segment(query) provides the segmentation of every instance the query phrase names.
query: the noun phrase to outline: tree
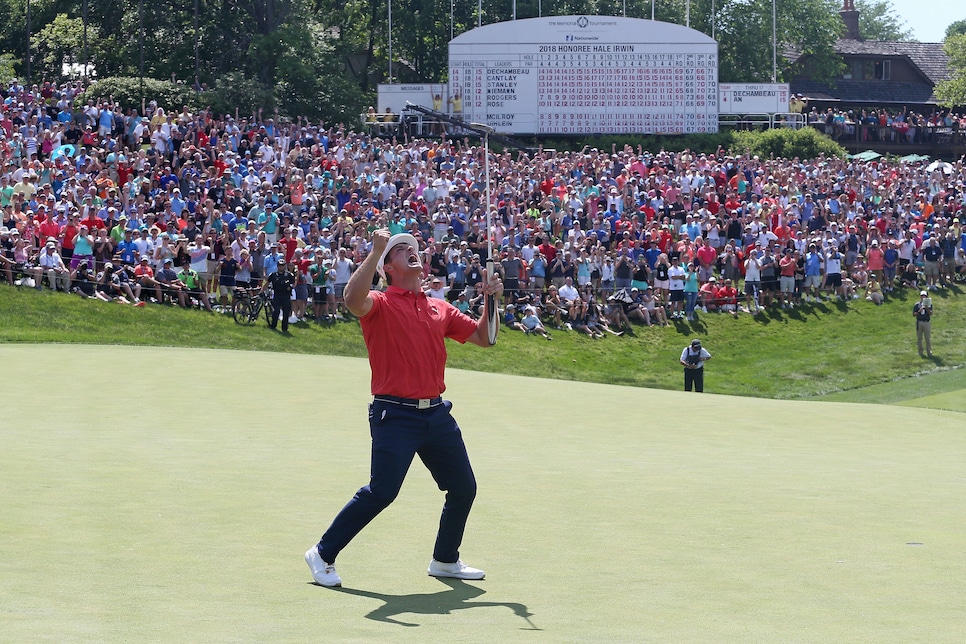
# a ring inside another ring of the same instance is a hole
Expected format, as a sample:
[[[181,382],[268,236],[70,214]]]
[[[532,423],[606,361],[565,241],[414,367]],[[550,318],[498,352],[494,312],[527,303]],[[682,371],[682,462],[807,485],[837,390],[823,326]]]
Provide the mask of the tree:
[[[19,63],[20,61],[16,59],[10,54],[0,54],[0,85],[8,87],[12,79],[16,77],[15,68]]]
[[[912,33],[905,25],[905,21],[897,15],[888,0],[855,0],[855,7],[859,12],[859,32],[864,39],[872,41],[879,41],[890,42],[907,41],[912,39]]]
[[[33,35],[31,39],[34,68],[41,78],[57,78],[63,74],[63,65],[70,63],[84,65],[83,32],[82,19],[69,17],[65,14],[58,14],[53,20]],[[88,28],[89,53],[91,49],[90,44],[98,42],[98,34],[96,25]]]
[[[945,34],[946,38],[955,35],[960,35],[966,33],[966,18],[952,23],[947,27]]]
[[[717,4],[716,35],[719,42],[719,79],[723,82],[769,82],[773,77],[772,0],[726,0]],[[841,23],[834,0],[776,0],[778,55],[777,81],[792,77],[798,70],[798,65],[788,62],[783,53],[790,48],[798,51],[807,59],[812,77],[819,79],[830,79],[841,75],[842,59],[834,53],[833,45],[841,30]]]
[[[935,93],[941,104],[948,107],[961,106],[966,105],[966,34],[955,34],[947,37],[944,43],[944,50],[950,59],[949,64],[952,76],[947,80],[942,81],[935,86]]]

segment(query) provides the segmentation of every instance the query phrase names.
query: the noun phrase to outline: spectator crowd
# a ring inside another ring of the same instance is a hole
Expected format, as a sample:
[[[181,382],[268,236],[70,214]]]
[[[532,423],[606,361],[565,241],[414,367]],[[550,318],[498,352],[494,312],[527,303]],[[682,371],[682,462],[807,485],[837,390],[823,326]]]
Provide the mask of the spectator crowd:
[[[807,123],[838,140],[916,144],[961,142],[966,134],[966,116],[948,110],[936,111],[929,115],[910,110],[870,109],[855,110],[827,108],[824,114],[813,107],[805,116]]]
[[[151,104],[125,110],[106,99],[78,101],[79,83],[25,87],[15,82],[3,89],[0,111],[0,279],[11,285],[47,288],[138,306],[154,302],[213,309],[228,307],[237,288],[259,288],[281,270],[291,272],[290,321],[343,319],[342,292],[352,272],[368,254],[373,230],[410,231],[421,243],[428,294],[449,300],[471,315],[479,311],[478,282],[491,258],[502,273],[508,305],[502,316],[508,326],[551,339],[549,328],[570,329],[594,338],[618,335],[633,324],[662,326],[712,311],[736,316],[770,307],[796,307],[819,299],[864,297],[880,305],[898,287],[939,289],[965,277],[966,243],[962,234],[964,161],[944,165],[831,158],[765,159],[718,150],[715,154],[624,149],[491,153],[488,204],[482,147],[467,139],[381,138],[344,126],[197,111]]]

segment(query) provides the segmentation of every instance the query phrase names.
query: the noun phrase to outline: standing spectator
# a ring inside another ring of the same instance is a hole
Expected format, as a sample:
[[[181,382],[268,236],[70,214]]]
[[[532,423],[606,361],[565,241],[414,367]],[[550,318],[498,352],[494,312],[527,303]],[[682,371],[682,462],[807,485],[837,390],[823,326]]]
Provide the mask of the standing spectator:
[[[793,250],[789,248],[785,248],[779,262],[779,294],[782,308],[794,308],[795,282],[795,275],[798,265],[798,259]]]
[[[759,305],[759,291],[761,283],[761,266],[759,256],[759,250],[755,248],[748,249],[748,256],[745,262],[745,274],[744,289],[747,309],[749,313],[756,313],[760,310]],[[754,303],[754,311],[752,311],[752,303]]]
[[[933,308],[931,299],[926,290],[920,291],[920,299],[913,307],[913,314],[916,320],[917,344],[919,355],[923,356],[924,342],[926,351],[930,357],[932,356],[931,347],[931,318],[933,314]]]
[[[700,287],[699,288],[698,269],[694,261],[688,263],[685,273],[684,293],[685,297],[685,319],[689,321],[694,321],[694,314],[698,299]]]
[[[506,294],[508,298],[515,298],[520,287],[520,278],[525,270],[522,260],[518,257],[515,248],[511,246],[507,251],[507,257],[500,262],[502,269],[502,277]]]
[[[940,276],[940,266],[943,257],[943,253],[938,243],[935,235],[929,235],[928,239],[924,244],[921,250],[923,261],[923,273],[926,280],[927,290],[933,290],[937,289]]]
[[[703,370],[705,362],[712,357],[708,351],[702,347],[700,339],[694,339],[683,351],[680,358],[680,362],[684,367],[684,390],[689,392],[693,389],[697,392],[703,392],[704,380],[704,374]]]
[[[825,286],[829,293],[830,298],[834,294],[838,294],[841,299],[846,299],[841,271],[842,265],[842,256],[838,249],[830,239],[825,257],[825,273],[826,281]]]
[[[338,255],[333,265],[335,272],[335,285],[336,319],[343,319],[343,312],[347,315],[349,313],[345,306],[344,297],[344,290],[349,280],[356,265],[347,257],[345,248],[339,248]]]
[[[272,312],[270,328],[276,329],[280,317],[281,321],[282,332],[288,332],[289,319],[292,313],[292,307],[291,292],[295,284],[295,276],[287,264],[284,258],[279,258],[276,271],[267,277],[265,287],[272,288]]]
[[[685,284],[687,276],[687,272],[680,264],[680,258],[676,255],[671,261],[671,265],[668,271],[670,312],[670,319],[679,319],[684,316],[682,310],[685,298]]]

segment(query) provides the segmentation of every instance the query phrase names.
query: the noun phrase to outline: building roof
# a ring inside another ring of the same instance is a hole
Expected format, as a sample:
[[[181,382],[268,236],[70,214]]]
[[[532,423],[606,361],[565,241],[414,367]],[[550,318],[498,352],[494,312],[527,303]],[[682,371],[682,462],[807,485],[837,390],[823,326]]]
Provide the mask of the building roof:
[[[789,84],[792,93],[801,93],[808,99],[824,101],[840,101],[844,103],[866,103],[878,105],[893,104],[909,105],[926,104],[935,104],[937,100],[933,93],[933,86],[927,82],[919,83],[887,82],[879,80],[859,80],[837,79],[834,84],[808,80],[795,79]]]
[[[845,58],[882,58],[889,57],[906,59],[922,73],[922,83],[873,80],[837,79],[831,82],[819,82],[798,76],[790,82],[790,90],[816,100],[839,101],[846,103],[895,104],[909,105],[918,104],[936,104],[937,100],[933,91],[935,84],[950,77],[949,59],[939,43],[869,41],[849,39],[838,39],[833,49]],[[792,62],[799,62],[804,54],[793,50],[785,50],[785,57]]]
[[[867,41],[862,40],[840,39],[835,42],[834,51],[846,56],[889,56],[906,57],[934,84],[950,78],[949,65],[949,58],[943,50],[943,43]]]

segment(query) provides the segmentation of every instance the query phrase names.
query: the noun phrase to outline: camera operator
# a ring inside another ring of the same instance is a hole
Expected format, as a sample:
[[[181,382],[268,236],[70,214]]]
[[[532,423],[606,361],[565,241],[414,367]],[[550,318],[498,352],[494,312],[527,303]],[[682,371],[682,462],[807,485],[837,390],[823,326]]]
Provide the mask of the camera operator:
[[[697,392],[703,392],[703,369],[704,363],[712,357],[708,351],[703,348],[699,339],[694,339],[683,351],[680,358],[680,362],[684,367],[684,387],[685,391],[692,391],[692,387]]]

